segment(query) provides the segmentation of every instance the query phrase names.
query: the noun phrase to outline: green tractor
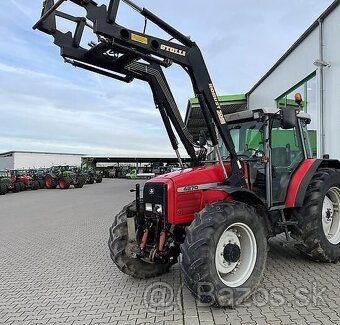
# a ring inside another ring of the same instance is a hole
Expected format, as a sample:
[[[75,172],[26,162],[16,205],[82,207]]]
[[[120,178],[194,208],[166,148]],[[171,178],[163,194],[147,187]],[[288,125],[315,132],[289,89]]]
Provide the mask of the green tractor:
[[[5,195],[8,191],[8,189],[10,182],[9,178],[6,175],[7,172],[5,171],[0,171],[0,195]],[[19,189],[20,191],[20,187],[19,185]]]
[[[92,168],[89,168],[85,170],[85,172],[87,176],[86,180],[87,184],[94,184],[94,182],[99,183],[101,183],[103,178],[102,173],[99,172]]]
[[[82,181],[77,185],[81,185],[82,186],[77,186],[79,187],[77,188],[82,187],[86,184],[87,177],[87,173],[83,171],[81,167],[75,166],[71,166],[70,165],[69,170],[75,174],[76,178],[77,179]],[[75,187],[77,187],[76,184]]]
[[[54,166],[49,169],[44,179],[45,183],[45,187],[48,189],[52,189],[57,187],[58,185],[60,189],[68,189],[72,184],[76,188],[82,188],[85,182],[85,181],[82,175],[76,172],[68,166]]]
[[[42,189],[45,187],[45,176],[47,172],[47,169],[41,168],[37,169],[32,169],[28,171],[28,173],[33,179],[35,181],[39,184],[39,188]]]
[[[81,169],[86,176],[86,183],[89,184],[94,184],[94,182],[99,183],[101,183],[102,182],[103,174],[100,172],[96,170],[96,165],[92,158],[88,158],[84,160],[83,161],[81,165]]]

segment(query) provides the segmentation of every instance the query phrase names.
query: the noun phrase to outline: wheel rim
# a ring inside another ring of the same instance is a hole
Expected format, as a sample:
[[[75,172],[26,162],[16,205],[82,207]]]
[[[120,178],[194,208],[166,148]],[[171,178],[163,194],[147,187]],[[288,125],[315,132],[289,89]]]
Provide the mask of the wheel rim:
[[[237,287],[243,284],[248,280],[254,269],[257,256],[257,246],[255,236],[250,227],[243,223],[234,223],[227,228],[221,235],[216,247],[215,262],[216,270],[222,282],[229,287]]]
[[[66,188],[65,187],[65,183],[64,179],[60,179],[59,182],[59,187],[62,189]]]
[[[50,177],[46,177],[46,179],[45,183],[47,188],[50,188],[52,185],[52,178]]]
[[[322,220],[323,230],[325,235],[327,239],[330,243],[335,245],[340,243],[340,214],[339,210],[340,206],[340,189],[337,187],[333,187],[328,190],[323,202],[322,213]]]

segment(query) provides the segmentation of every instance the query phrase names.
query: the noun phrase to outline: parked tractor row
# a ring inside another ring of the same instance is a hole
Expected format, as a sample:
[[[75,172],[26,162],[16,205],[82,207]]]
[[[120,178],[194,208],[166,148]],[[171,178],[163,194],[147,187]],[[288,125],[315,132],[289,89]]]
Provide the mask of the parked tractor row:
[[[103,177],[108,178],[114,178],[143,179],[147,179],[170,172],[175,171],[179,169],[178,165],[173,165],[161,166],[157,165],[138,167],[136,167],[129,165],[125,166],[118,166],[106,168],[103,169]]]
[[[0,195],[4,195],[9,192],[15,193],[29,189],[32,190],[36,190],[45,188],[48,189],[53,189],[58,187],[61,189],[68,189],[72,185],[76,188],[82,188],[85,184],[102,183],[102,175],[93,169],[82,169],[76,166],[54,166],[50,168],[46,168],[23,170],[6,170],[0,171]]]

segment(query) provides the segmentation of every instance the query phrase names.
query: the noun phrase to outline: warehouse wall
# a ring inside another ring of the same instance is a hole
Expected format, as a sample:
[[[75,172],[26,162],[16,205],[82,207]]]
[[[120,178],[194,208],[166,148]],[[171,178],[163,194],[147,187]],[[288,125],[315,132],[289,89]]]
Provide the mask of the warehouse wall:
[[[330,154],[332,158],[340,159],[340,147],[337,143],[337,133],[340,126],[340,43],[340,6],[338,6],[323,20],[323,60],[332,66],[323,68],[324,82],[323,92],[324,98],[324,110],[322,115],[320,108],[320,98],[318,90],[317,107],[318,143],[318,148],[321,148],[320,143],[323,142],[323,152],[318,152],[319,157],[324,153]],[[249,109],[261,107],[277,107],[275,99],[290,89],[311,74],[316,71],[317,86],[320,90],[320,68],[312,64],[320,57],[319,50],[319,27],[318,27],[257,87],[249,96],[248,101]],[[320,129],[321,114],[324,120],[323,125],[324,134],[322,137]]]
[[[276,69],[276,70],[267,77],[250,95],[248,104],[250,109],[264,107],[277,107],[275,99],[305,78],[318,68],[313,64],[319,56],[318,42],[319,38],[317,29],[310,34],[308,38],[303,41]]]
[[[81,155],[67,155],[63,154],[41,153],[28,153],[14,152],[14,168],[17,169],[35,168],[44,167],[50,167],[53,165],[75,165],[80,166],[81,162]]]
[[[340,159],[340,147],[338,141],[338,134],[340,126],[340,5],[325,19],[323,27],[324,43],[324,61],[330,63],[330,67],[324,69],[324,152],[331,154],[332,157]]]
[[[4,157],[0,156],[0,170],[10,169],[14,169],[14,157],[12,156],[6,156]]]

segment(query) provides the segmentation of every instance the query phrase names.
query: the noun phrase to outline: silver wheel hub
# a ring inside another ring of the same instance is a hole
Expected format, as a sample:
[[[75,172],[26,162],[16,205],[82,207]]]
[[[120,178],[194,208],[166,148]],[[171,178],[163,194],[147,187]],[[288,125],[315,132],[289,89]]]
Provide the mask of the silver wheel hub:
[[[330,243],[335,245],[340,243],[340,215],[339,211],[340,205],[340,189],[336,187],[331,187],[328,191],[323,201],[322,212],[322,224],[324,233],[327,239]]]
[[[215,265],[217,273],[224,284],[230,287],[237,287],[246,282],[252,273],[255,265],[257,254],[257,248],[255,236],[249,226],[243,223],[234,223],[225,230],[220,237],[216,247],[215,260]]]

